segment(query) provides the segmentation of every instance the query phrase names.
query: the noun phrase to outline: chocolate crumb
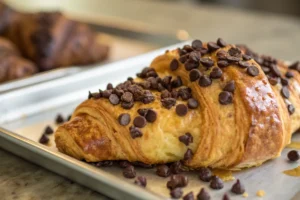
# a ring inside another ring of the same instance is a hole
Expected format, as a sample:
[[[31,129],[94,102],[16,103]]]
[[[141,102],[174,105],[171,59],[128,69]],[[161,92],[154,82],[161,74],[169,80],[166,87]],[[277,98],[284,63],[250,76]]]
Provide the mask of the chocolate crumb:
[[[198,170],[199,174],[199,179],[205,182],[209,182],[210,181],[212,177],[212,173],[210,169],[203,167],[202,167]]]
[[[243,184],[241,183],[239,179],[238,178],[235,184],[234,183],[231,189],[232,192],[236,194],[243,194],[245,192],[245,188]]]
[[[185,116],[187,114],[188,110],[187,106],[183,104],[178,104],[176,107],[176,112],[178,116]]]
[[[161,177],[166,177],[170,176],[171,172],[168,166],[166,165],[158,165],[156,169],[156,174]]]
[[[202,188],[198,194],[197,196],[197,200],[210,200],[211,197],[210,196],[208,192],[203,188]]]
[[[135,168],[131,165],[129,166],[127,166],[123,171],[123,176],[126,178],[135,178],[136,176]]]
[[[288,155],[287,155],[289,160],[293,162],[294,162],[300,159],[300,155],[298,151],[294,150],[290,150],[292,151],[289,151]]]
[[[146,177],[142,176],[138,176],[134,183],[137,185],[144,187],[146,187],[147,183],[147,181]]]
[[[190,192],[184,196],[183,199],[184,200],[194,200],[194,196],[193,192]]]
[[[118,118],[119,124],[123,126],[125,126],[129,124],[131,119],[129,114],[125,113],[121,114],[120,114]]]
[[[173,189],[170,193],[171,197],[174,198],[180,198],[183,194],[182,189],[180,188],[177,188]]]
[[[58,114],[55,121],[56,121],[56,124],[60,124],[64,122],[64,119],[62,115],[60,114]]]
[[[39,143],[43,144],[47,144],[49,142],[49,138],[44,134],[43,133],[40,139],[39,138]]]
[[[218,190],[223,188],[224,186],[224,184],[222,180],[217,176],[212,176],[210,184],[210,186],[213,190],[214,189]]]
[[[52,134],[54,132],[52,128],[49,126],[48,125],[45,129],[44,133],[48,135]]]

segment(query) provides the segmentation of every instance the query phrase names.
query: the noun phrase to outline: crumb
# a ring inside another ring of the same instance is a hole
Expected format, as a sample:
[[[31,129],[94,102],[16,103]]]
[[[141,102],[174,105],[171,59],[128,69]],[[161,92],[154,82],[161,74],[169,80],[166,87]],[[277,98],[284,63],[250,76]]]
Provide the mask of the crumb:
[[[265,191],[263,190],[258,190],[256,194],[258,197],[262,197],[265,196]]]
[[[246,192],[244,192],[242,196],[246,198],[248,197],[248,193]]]

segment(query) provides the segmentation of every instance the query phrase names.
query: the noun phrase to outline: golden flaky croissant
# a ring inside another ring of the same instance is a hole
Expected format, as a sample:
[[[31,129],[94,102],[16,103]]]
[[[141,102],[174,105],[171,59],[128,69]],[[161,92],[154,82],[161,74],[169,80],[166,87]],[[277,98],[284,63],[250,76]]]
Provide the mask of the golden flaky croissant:
[[[203,45],[200,40],[196,40],[180,49],[169,51],[155,58],[149,68],[145,68],[134,80],[130,78],[125,82],[114,88],[109,84],[107,90],[96,93],[90,93],[89,98],[77,107],[70,121],[60,126],[55,133],[55,140],[58,150],[76,158],[92,162],[108,160],[120,160],[137,161],[149,164],[167,163],[182,160],[187,167],[194,168],[205,166],[216,168],[237,169],[259,165],[265,161],[279,156],[283,148],[290,142],[291,136],[300,126],[300,66],[299,62],[293,64],[290,68],[284,63],[270,57],[255,54],[245,47],[226,44],[223,39],[218,39],[217,43],[211,42]]]

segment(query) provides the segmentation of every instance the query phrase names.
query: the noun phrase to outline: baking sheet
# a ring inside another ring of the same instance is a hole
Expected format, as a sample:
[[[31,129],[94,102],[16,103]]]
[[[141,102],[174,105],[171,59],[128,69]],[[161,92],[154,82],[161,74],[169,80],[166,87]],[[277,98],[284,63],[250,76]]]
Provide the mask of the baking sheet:
[[[1,111],[0,121],[4,129],[0,129],[0,147],[8,150],[29,160],[67,177],[75,181],[114,198],[121,199],[165,199],[169,198],[169,191],[166,187],[167,178],[156,177],[154,169],[145,169],[137,168],[137,176],[143,175],[147,177],[148,184],[146,190],[133,185],[134,179],[127,179],[123,178],[121,169],[117,167],[103,168],[99,169],[79,161],[57,152],[53,140],[53,135],[51,138],[50,146],[46,146],[36,143],[47,124],[55,127],[54,120],[58,112],[67,117],[82,100],[86,99],[89,90],[94,91],[105,88],[106,84],[109,82],[116,84],[130,76],[134,76],[138,71],[148,64],[156,56],[162,53],[167,49],[171,49],[184,45],[180,44],[165,49],[161,49],[150,53],[118,62],[109,64],[100,68],[96,68],[68,77],[61,78],[57,80],[40,84],[12,92],[4,95],[0,95]],[[286,149],[282,151],[282,156],[274,160],[267,162],[259,167],[232,173],[233,176],[240,179],[245,185],[249,199],[270,199],[274,200],[289,199],[300,199],[300,178],[288,176],[281,172],[299,166],[299,162],[293,163],[287,162],[286,155],[290,149]],[[207,183],[199,181],[196,172],[188,172],[189,185],[183,189],[185,194],[193,190],[196,195],[202,187],[206,187],[213,199],[221,199],[225,192],[229,194],[231,199],[244,199],[239,195],[233,195],[229,191],[234,181],[225,182],[225,186],[222,190],[214,191],[209,188]],[[267,193],[263,198],[255,196],[258,190],[263,190]],[[300,141],[300,134],[298,133],[293,136],[293,141]]]

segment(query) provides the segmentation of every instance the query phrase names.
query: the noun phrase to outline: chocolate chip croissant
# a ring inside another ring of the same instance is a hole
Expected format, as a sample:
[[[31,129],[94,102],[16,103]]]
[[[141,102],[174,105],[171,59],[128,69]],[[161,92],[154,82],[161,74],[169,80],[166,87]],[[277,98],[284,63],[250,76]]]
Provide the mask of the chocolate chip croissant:
[[[157,164],[181,161],[189,168],[206,167],[232,169],[237,169],[259,165],[265,161],[279,156],[283,148],[290,142],[291,136],[300,126],[300,65],[298,61],[289,67],[283,62],[266,56],[255,55],[246,48],[228,44],[219,38],[216,42],[209,42],[204,44],[199,40],[195,40],[191,44],[175,50],[169,51],[155,58],[149,67],[138,73],[136,79],[131,78],[113,88],[109,83],[107,90],[89,94],[89,99],[80,104],[74,112],[70,121],[65,123],[58,128],[55,134],[55,140],[58,150],[78,159],[93,162],[108,160],[120,160],[137,161],[149,164]]]

